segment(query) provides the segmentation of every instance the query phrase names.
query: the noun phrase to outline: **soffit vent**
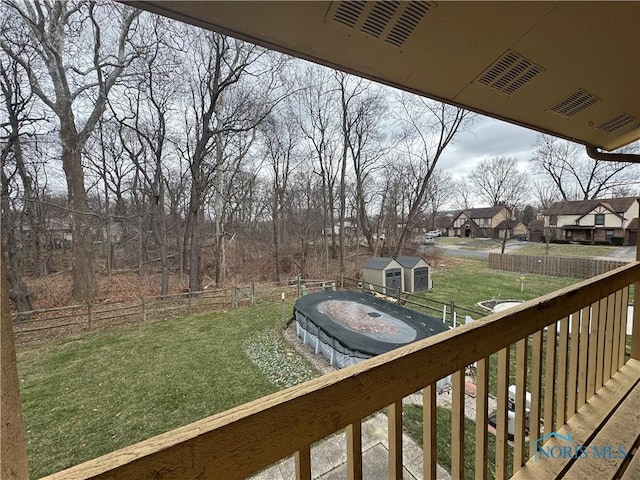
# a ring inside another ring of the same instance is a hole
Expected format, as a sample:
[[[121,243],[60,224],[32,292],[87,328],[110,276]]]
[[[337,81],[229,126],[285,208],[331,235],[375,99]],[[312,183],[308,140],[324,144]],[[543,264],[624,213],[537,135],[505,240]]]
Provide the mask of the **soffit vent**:
[[[638,119],[632,115],[625,113],[605,122],[597,126],[597,128],[606,132],[612,132],[629,124],[632,123]]]
[[[360,32],[382,40],[391,45],[398,47],[402,47],[412,34],[429,9],[435,6],[435,2],[421,1],[404,2],[397,0],[372,2],[358,1],[341,1],[332,10],[330,16],[334,21]]]
[[[387,42],[399,47],[403,46],[406,41],[427,12],[432,6],[429,2],[419,1],[414,2],[409,2],[404,11],[395,24],[385,40]]]
[[[334,20],[350,27],[355,26],[366,5],[366,1],[345,1],[339,3],[336,11],[334,15]]]
[[[571,117],[600,101],[599,98],[582,89],[580,89],[567,97],[561,100],[548,109],[553,112],[565,117]]]
[[[525,85],[539,74],[545,70],[514,51],[509,51],[490,66],[477,80],[478,83],[482,84],[501,92],[510,95],[514,93]]]
[[[381,1],[375,3],[373,8],[367,17],[364,24],[361,29],[362,31],[371,35],[377,38],[381,36],[385,29],[389,24],[395,13],[400,3],[399,1]]]

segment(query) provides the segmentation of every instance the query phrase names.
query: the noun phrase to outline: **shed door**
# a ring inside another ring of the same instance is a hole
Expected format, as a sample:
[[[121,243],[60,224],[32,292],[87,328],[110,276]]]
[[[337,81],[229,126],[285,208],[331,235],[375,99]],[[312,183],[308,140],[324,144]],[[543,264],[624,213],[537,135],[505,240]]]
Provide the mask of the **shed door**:
[[[395,294],[402,287],[401,278],[401,269],[390,269],[385,272],[385,278],[386,280],[385,285],[387,288],[387,294]]]
[[[427,291],[429,286],[428,282],[429,272],[429,267],[418,268],[414,269],[414,291],[418,292],[421,291]]]

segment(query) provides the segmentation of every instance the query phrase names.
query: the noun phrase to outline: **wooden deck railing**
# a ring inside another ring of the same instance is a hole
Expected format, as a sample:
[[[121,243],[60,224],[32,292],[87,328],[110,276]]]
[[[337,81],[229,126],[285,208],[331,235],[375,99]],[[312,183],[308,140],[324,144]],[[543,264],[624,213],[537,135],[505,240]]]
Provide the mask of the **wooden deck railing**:
[[[361,423],[363,418],[386,407],[389,420],[389,478],[402,478],[402,398],[423,389],[424,466],[425,478],[436,478],[436,381],[452,373],[451,452],[453,479],[464,476],[464,447],[465,373],[468,366],[476,362],[476,399],[475,464],[476,478],[487,478],[489,470],[495,470],[495,478],[508,478],[509,449],[512,445],[512,471],[517,471],[535,451],[532,441],[527,449],[525,390],[531,393],[529,430],[533,441],[542,433],[554,431],[570,417],[625,363],[627,306],[631,286],[640,280],[640,262],[635,262],[611,272],[427,339],[408,345],[354,366],[335,372],[147,440],[47,477],[53,479],[209,478],[214,479],[242,478],[292,454],[296,457],[297,478],[311,478],[310,450],[313,443],[346,427],[349,478],[360,478],[362,474]],[[492,390],[497,400],[495,443],[495,463],[491,469],[488,460],[488,399]],[[511,442],[508,437],[508,386],[516,382],[515,434]],[[640,323],[640,316],[636,313],[635,323]]]

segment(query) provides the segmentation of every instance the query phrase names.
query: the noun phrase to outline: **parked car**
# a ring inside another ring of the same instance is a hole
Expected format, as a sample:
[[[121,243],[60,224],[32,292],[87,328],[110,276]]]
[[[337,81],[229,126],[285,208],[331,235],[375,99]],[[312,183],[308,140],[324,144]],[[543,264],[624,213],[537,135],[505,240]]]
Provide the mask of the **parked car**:
[[[421,241],[421,244],[426,245],[434,242],[434,237],[428,233],[424,235]]]
[[[437,229],[436,229],[427,233],[426,235],[429,235],[433,237],[438,237],[442,236],[442,234],[441,230]]]

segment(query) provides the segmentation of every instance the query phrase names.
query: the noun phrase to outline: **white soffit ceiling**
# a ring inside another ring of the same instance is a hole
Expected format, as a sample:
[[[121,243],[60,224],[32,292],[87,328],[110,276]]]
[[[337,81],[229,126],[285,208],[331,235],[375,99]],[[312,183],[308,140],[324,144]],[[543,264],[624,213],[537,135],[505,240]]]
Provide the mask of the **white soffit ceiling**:
[[[465,107],[484,114],[582,143],[613,150],[640,138],[640,2],[494,2],[396,1],[374,2],[271,1],[163,2],[127,2],[136,6],[203,27],[430,97]]]

